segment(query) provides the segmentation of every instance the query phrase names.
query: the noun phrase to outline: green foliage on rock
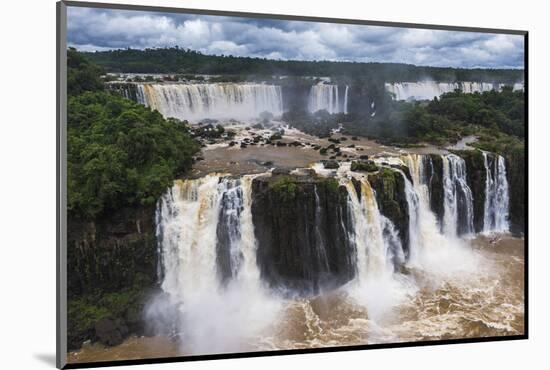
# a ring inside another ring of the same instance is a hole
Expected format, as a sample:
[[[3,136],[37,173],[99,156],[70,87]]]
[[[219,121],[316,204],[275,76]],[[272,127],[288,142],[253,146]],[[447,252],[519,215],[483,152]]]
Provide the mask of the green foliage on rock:
[[[269,185],[283,201],[291,201],[295,198],[298,187],[294,179],[290,176],[280,176],[277,180]]]
[[[374,172],[378,170],[378,166],[373,162],[375,161],[368,160],[366,161],[353,161],[351,164],[351,170],[353,171],[357,171]]]

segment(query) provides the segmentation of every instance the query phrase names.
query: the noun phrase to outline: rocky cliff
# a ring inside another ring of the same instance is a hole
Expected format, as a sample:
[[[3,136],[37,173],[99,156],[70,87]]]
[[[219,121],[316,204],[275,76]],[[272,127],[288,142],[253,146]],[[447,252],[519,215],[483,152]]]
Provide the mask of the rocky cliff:
[[[84,340],[98,340],[105,344],[112,345],[118,344],[130,333],[140,334],[143,330],[142,319],[142,310],[149,292],[155,287],[157,271],[157,258],[153,207],[124,209],[95,221],[80,221],[69,217],[68,232],[68,331],[69,335],[68,340],[69,349],[79,348]]]
[[[274,287],[303,292],[307,294],[317,292],[322,288],[328,288],[341,285],[353,278],[355,271],[355,249],[350,233],[351,217],[347,201],[348,194],[346,188],[338,184],[337,180],[308,176],[275,175],[271,177],[261,177],[254,180],[252,186],[253,201],[252,206],[252,214],[254,221],[256,239],[258,244],[257,259],[263,279]]]

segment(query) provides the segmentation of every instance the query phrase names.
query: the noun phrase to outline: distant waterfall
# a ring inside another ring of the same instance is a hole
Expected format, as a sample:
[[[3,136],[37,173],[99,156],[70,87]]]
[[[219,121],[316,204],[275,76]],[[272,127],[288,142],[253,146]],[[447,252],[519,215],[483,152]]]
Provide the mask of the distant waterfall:
[[[507,84],[499,83],[475,82],[457,82],[453,83],[429,81],[421,81],[417,82],[405,82],[385,83],[386,90],[393,94],[396,100],[431,100],[442,95],[456,90],[460,90],[465,93],[484,92],[494,90],[500,90]],[[511,85],[514,90],[523,90],[523,83],[516,83]]]
[[[473,196],[466,179],[466,165],[464,160],[456,155],[451,154],[442,156],[443,162],[444,211],[443,222],[443,231],[450,236],[455,236],[458,234],[474,234],[473,211]]]
[[[349,86],[346,85],[345,89],[344,98],[344,104],[343,106],[344,114],[348,114],[348,98]]]
[[[277,117],[283,113],[282,100],[281,86],[262,84],[210,83],[200,84],[185,84],[179,83],[165,84],[143,83],[137,85],[136,95],[138,102],[157,110],[166,117],[172,117],[184,120],[197,121],[205,118],[218,119],[249,119],[256,118],[264,111],[270,112]]]
[[[486,173],[486,185],[485,196],[484,215],[483,232],[490,232],[495,231],[498,232],[505,232],[509,230],[509,188],[506,173],[505,159],[502,156],[483,152],[483,156]]]
[[[344,90],[344,96],[341,98],[339,86],[336,85],[320,83],[312,86],[310,90],[308,102],[308,110],[313,113],[320,110],[325,110],[332,114],[339,113],[347,113],[348,109],[347,105],[348,103],[348,94],[349,88],[347,85]]]

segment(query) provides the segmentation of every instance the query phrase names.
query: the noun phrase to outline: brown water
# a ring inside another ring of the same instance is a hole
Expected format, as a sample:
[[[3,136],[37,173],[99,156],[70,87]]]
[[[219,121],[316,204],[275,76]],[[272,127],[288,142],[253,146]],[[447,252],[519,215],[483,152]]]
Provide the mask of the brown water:
[[[406,292],[397,303],[372,317],[366,305],[355,298],[349,286],[314,298],[283,301],[281,313],[268,329],[259,336],[239,343],[235,351],[249,351],[340,346],[411,341],[468,338],[524,334],[524,239],[507,236],[480,237],[470,241],[470,252],[476,267],[464,275],[431,273],[411,268],[401,275],[403,287],[412,286],[410,290],[399,288]],[[119,346],[108,348],[98,345],[87,345],[79,351],[69,353],[68,362],[86,362],[129,359],[155,358],[195,354],[186,349],[186,345],[166,337],[140,338],[132,337]]]

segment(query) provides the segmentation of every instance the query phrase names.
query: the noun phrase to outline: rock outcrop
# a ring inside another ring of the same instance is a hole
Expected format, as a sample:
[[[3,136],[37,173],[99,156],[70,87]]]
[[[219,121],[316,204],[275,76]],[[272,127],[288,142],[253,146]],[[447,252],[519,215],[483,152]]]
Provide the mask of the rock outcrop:
[[[380,213],[391,220],[399,234],[405,256],[408,257],[409,251],[409,221],[408,206],[405,191],[405,180],[403,176],[400,172],[392,170],[388,168],[381,168],[378,172],[369,174],[368,179],[375,193]]]
[[[154,214],[154,207],[138,207],[124,209],[95,221],[81,221],[69,217],[68,230],[67,268],[68,284],[68,349],[78,349],[85,340],[98,340],[107,345],[120,342],[119,335],[123,338],[132,333],[139,334],[143,331],[142,311],[149,293],[154,289],[157,279],[157,247],[155,235]]]
[[[339,185],[338,180],[307,176],[276,175],[271,177],[261,177],[254,180],[252,186],[252,215],[254,220],[255,234],[258,245],[257,258],[263,279],[275,288],[290,289],[308,294],[318,292],[321,288],[326,289],[339,286],[353,278],[355,271],[355,247],[351,237],[351,217],[347,202],[348,194],[346,188]]]
[[[474,229],[476,233],[483,231],[484,223],[484,217],[486,190],[486,183],[487,175],[482,152],[478,150],[466,150],[462,151],[453,152],[465,160],[466,165],[467,179],[468,185],[472,192],[473,196],[473,216]]]
[[[521,234],[525,232],[525,205],[527,201],[525,194],[526,179],[525,176],[525,165],[526,167],[524,149],[522,148],[516,150],[510,151],[504,154],[507,172],[507,179],[509,184],[510,204],[510,231],[517,234]]]

